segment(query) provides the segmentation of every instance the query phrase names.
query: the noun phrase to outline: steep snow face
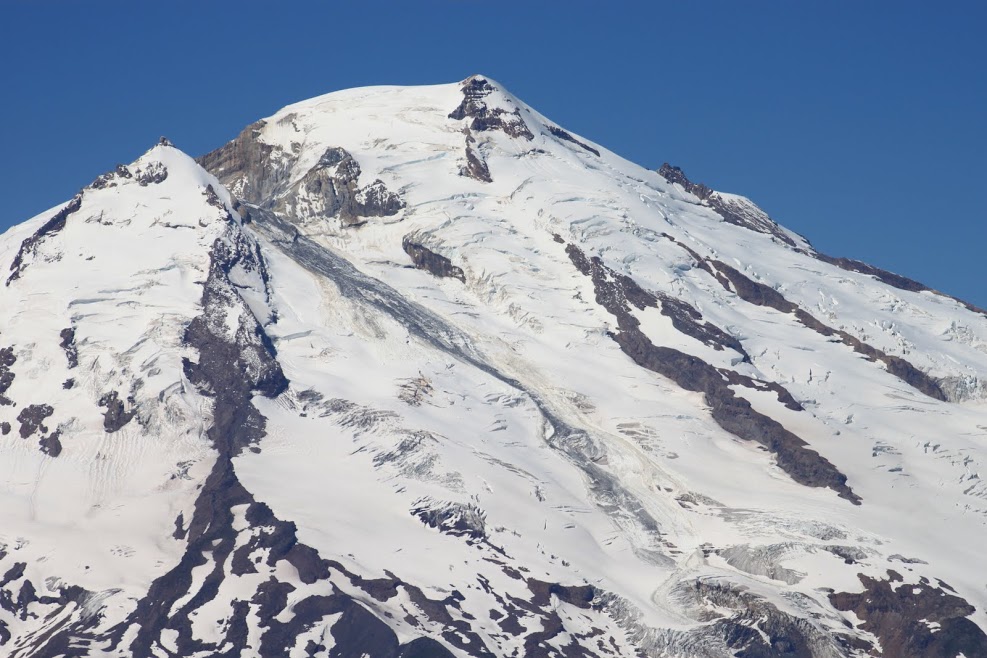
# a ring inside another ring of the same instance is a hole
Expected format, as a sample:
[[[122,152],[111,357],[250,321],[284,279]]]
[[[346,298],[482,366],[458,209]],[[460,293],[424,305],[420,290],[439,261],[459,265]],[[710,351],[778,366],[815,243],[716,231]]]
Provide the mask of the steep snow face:
[[[0,305],[4,310],[0,342],[6,353],[0,422],[2,459],[0,555],[6,565],[22,565],[19,578],[9,571],[2,581],[12,594],[0,615],[0,626],[11,646],[18,649],[35,628],[45,599],[76,598],[77,606],[103,600],[110,591],[125,601],[145,591],[154,577],[183,553],[182,543],[165,531],[194,501],[199,480],[208,472],[211,452],[203,434],[208,424],[208,404],[183,378],[182,359],[190,353],[182,338],[186,325],[197,314],[212,245],[239,232],[239,218],[231,214],[230,197],[219,183],[180,151],[162,143],[131,164],[99,178],[65,206],[31,220],[4,235],[0,250],[7,285],[0,287]],[[107,604],[111,610],[120,606],[113,597]]]
[[[867,266],[819,254],[801,237],[776,224],[750,200],[693,183],[672,166],[649,172],[546,119],[482,75],[451,86],[353,89],[295,104],[256,124],[197,164],[167,144],[97,180],[68,204],[14,228],[0,239],[2,323],[0,327],[0,483],[0,645],[20,655],[167,656],[245,655],[714,656],[987,656],[987,576],[976,566],[987,531],[987,492],[979,476],[984,462],[987,317],[963,303]]]
[[[191,474],[207,451],[199,432],[205,421],[201,401],[187,390],[180,376],[183,326],[196,314],[209,246],[227,230],[229,197],[215,179],[174,148],[158,145],[137,161],[98,181],[57,212],[48,212],[10,231],[0,243],[6,286],[0,286],[0,306],[4,308],[0,344],[11,354],[0,417],[8,430],[2,438],[3,552],[29,563],[43,555],[53,574],[78,572],[77,583],[88,588],[145,587],[157,563],[174,558],[179,549],[148,528],[171,523],[195,487],[192,477],[172,477],[184,460]],[[62,227],[48,227],[51,216],[64,215]],[[24,421],[38,407],[39,424]]]

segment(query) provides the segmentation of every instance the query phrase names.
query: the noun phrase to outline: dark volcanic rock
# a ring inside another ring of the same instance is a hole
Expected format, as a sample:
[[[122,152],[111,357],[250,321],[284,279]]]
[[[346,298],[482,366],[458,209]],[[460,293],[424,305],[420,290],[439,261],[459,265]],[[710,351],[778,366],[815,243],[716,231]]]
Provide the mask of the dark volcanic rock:
[[[50,405],[44,404],[38,405],[30,405],[22,409],[16,419],[21,423],[19,431],[21,438],[28,438],[40,429],[41,433],[47,433],[47,428],[43,425],[44,421],[54,413],[53,409]]]
[[[128,411],[125,408],[124,402],[120,400],[117,391],[110,391],[102,396],[97,404],[107,410],[104,413],[104,428],[107,433],[112,433],[119,430],[130,422],[135,415],[136,411],[132,409]]]
[[[846,345],[869,360],[882,362],[888,372],[926,395],[938,400],[946,401],[947,397],[937,381],[904,359],[894,355],[890,355],[862,341],[845,331],[833,329],[819,322],[813,317],[799,308],[795,316],[806,326],[814,329],[823,335],[832,335],[837,337]]]
[[[542,607],[547,606],[550,602],[551,596],[556,596],[559,600],[581,608],[591,608],[597,593],[596,589],[591,585],[573,586],[564,586],[560,584],[541,581],[530,577],[526,582],[533,595],[532,604]]]
[[[487,80],[479,76],[474,76],[462,83],[463,100],[458,107],[449,114],[449,118],[456,120],[470,119],[468,126],[473,132],[480,132],[494,130],[499,130],[512,137],[530,140],[534,137],[521,116],[520,110],[515,108],[511,113],[501,108],[489,108],[485,100],[495,89]]]
[[[771,235],[800,252],[847,271],[869,275],[890,286],[910,292],[927,292],[952,299],[971,311],[986,316],[987,311],[956,297],[933,289],[915,280],[850,258],[830,256],[810,248],[806,249],[800,246],[778,225],[756,207],[741,205],[724,198],[706,185],[691,182],[680,168],[664,163],[657,172],[669,182],[681,185],[685,190],[699,198],[702,203],[712,209],[729,223],[744,227],[754,231]]]
[[[14,403],[5,395],[15,379],[15,375],[11,368],[17,360],[12,347],[4,347],[0,349],[0,406],[9,406]]]
[[[592,147],[578,140],[566,131],[556,126],[549,126],[548,129],[551,134],[557,138],[574,144],[599,157],[600,155],[599,151]]]
[[[640,309],[651,307],[660,309],[661,313],[670,319],[675,329],[717,350],[732,349],[742,356],[745,363],[751,360],[739,340],[711,323],[703,320],[702,314],[688,303],[665,294],[649,292],[640,287],[633,279],[605,267],[599,259],[587,260],[581,250],[573,246],[566,249],[569,256],[584,275],[593,276],[594,269],[602,268],[601,272],[614,279],[627,300]],[[559,237],[556,242],[565,243]]]
[[[754,206],[741,205],[726,199],[704,184],[691,182],[680,168],[664,163],[657,172],[670,183],[681,185],[686,191],[699,198],[701,203],[715,211],[726,222],[757,232],[769,235],[792,247],[798,248],[797,243],[776,223],[765,214]]]
[[[26,259],[36,255],[39,247],[45,239],[58,233],[64,228],[67,217],[81,208],[83,195],[79,193],[63,208],[37,230],[34,234],[23,241],[18,252],[10,266],[11,273],[6,281],[7,286],[21,277],[29,263]]]
[[[286,658],[301,635],[324,623],[335,643],[327,655],[343,658],[364,655],[386,658],[451,654],[437,641],[419,638],[403,646],[388,625],[351,596],[341,592],[327,580],[337,565],[321,558],[318,552],[298,541],[295,524],[278,518],[267,505],[256,500],[238,479],[231,458],[266,434],[266,420],[252,403],[254,393],[276,398],[288,387],[272,345],[257,320],[243,321],[232,337],[226,329],[224,317],[230,304],[244,304],[227,276],[234,266],[261,269],[260,254],[238,237],[214,243],[210,273],[203,292],[203,312],[186,330],[185,341],[199,352],[198,363],[186,362],[186,373],[190,381],[213,400],[213,424],[207,432],[219,456],[203,485],[187,527],[183,515],[175,523],[174,538],[184,538],[188,545],[180,563],[155,581],[127,620],[112,631],[110,650],[119,645],[129,629],[135,629],[128,650],[134,656],[150,656],[161,650],[161,634],[167,629],[175,632],[176,655],[205,654],[230,658],[245,655],[252,624],[256,624],[259,641],[251,651],[262,658]],[[196,638],[192,621],[202,607],[215,599],[224,580],[262,572],[268,576],[247,599],[233,599],[228,620],[219,631],[219,641],[215,644]],[[289,598],[296,586],[278,579],[278,573],[296,573],[303,584],[326,582],[325,593]],[[490,656],[478,636],[469,633],[469,654]],[[233,509],[245,506],[246,511],[238,527]],[[199,568],[205,573],[196,589],[193,570]],[[468,623],[464,628],[455,627],[457,639],[470,631]],[[240,316],[254,318],[245,305]],[[339,615],[334,621],[326,622],[329,615]],[[354,583],[370,582],[354,577]]]
[[[167,179],[168,174],[167,169],[161,162],[150,162],[142,169],[135,170],[135,178],[141,187],[145,187],[152,184],[157,184],[162,182]]]
[[[713,276],[726,290],[730,290],[743,300],[754,305],[769,307],[787,314],[793,314],[801,324],[825,336],[835,336],[844,344],[871,361],[879,361],[884,364],[887,371],[926,395],[935,399],[945,401],[946,397],[938,382],[902,358],[888,354],[861,341],[844,330],[833,329],[785,298],[782,294],[767,285],[754,281],[731,266],[719,260],[704,258],[693,250],[667,234],[662,234],[690,253],[698,266]]]
[[[57,430],[46,437],[42,437],[39,442],[39,445],[42,452],[54,458],[60,456],[62,449],[62,445],[60,441],[61,432]]]
[[[184,513],[179,513],[175,520],[175,528],[173,532],[172,537],[179,540],[185,539],[187,532],[186,527],[185,529]]]
[[[461,168],[460,174],[482,182],[492,182],[492,178],[487,164],[482,154],[478,151],[476,141],[468,127],[465,129],[466,141],[466,162],[465,166]]]
[[[831,593],[828,599],[837,610],[851,611],[864,622],[858,627],[874,634],[880,642],[883,653],[871,655],[894,656],[898,658],[954,658],[961,654],[969,658],[987,658],[987,634],[968,618],[976,610],[960,597],[933,586],[924,577],[918,585],[903,583],[899,574],[889,570],[889,580],[880,580],[857,574],[865,589],[860,593]]]
[[[78,354],[76,342],[75,331],[72,327],[61,330],[60,335],[60,346],[66,354],[69,369],[75,368],[78,364]]]
[[[337,178],[345,182],[355,182],[358,178],[361,172],[359,165],[349,152],[340,147],[329,147],[320,158],[317,166],[321,168],[328,168],[335,167],[337,170]]]
[[[438,277],[456,278],[465,283],[465,275],[462,269],[452,264],[451,260],[430,250],[418,243],[411,236],[407,236],[402,240],[402,245],[405,251],[411,258],[416,268],[424,270]]]
[[[150,655],[165,627],[178,629],[179,652],[188,655],[211,647],[193,637],[190,616],[200,607],[214,598],[224,577],[223,565],[232,551],[237,538],[232,507],[255,504],[253,498],[237,479],[231,460],[241,448],[264,436],[266,420],[250,402],[254,391],[274,398],[288,386],[269,344],[257,335],[263,332],[258,323],[241,322],[240,330],[232,340],[227,336],[220,318],[232,304],[244,304],[227,276],[238,262],[251,260],[255,253],[238,235],[229,242],[220,237],[213,245],[209,276],[203,290],[203,314],[195,319],[186,330],[185,341],[200,352],[198,364],[186,360],[185,369],[189,379],[204,394],[213,398],[213,424],[207,433],[219,455],[199,494],[193,515],[186,530],[188,548],[179,564],[155,581],[126,622],[115,630],[115,642],[119,643],[128,626],[136,625],[139,629],[129,649],[135,655]],[[218,655],[238,656],[247,643],[246,602],[234,601],[234,617],[238,621],[227,626],[222,644],[231,647],[230,652]],[[192,590],[192,569],[213,561],[214,566],[190,601],[178,610],[172,610],[174,602]]]
[[[670,165],[669,163],[663,163],[657,173],[670,183],[680,185],[688,192],[702,200],[706,200],[715,191],[701,183],[694,183],[688,179],[680,167]]]
[[[454,655],[442,645],[433,639],[426,637],[420,637],[410,642],[402,648],[398,658],[454,658]]]
[[[886,284],[899,289],[914,292],[931,291],[932,289],[921,283],[900,275],[878,268],[856,260],[840,257],[833,257],[816,252],[815,257],[822,261],[836,266],[847,271],[860,273],[872,276]]]
[[[132,174],[127,166],[120,164],[113,171],[105,173],[97,177],[89,186],[94,189],[102,189],[115,186],[118,179],[132,179]]]
[[[406,206],[398,194],[390,191],[380,179],[376,179],[359,191],[355,212],[362,217],[382,217],[395,215]]]
[[[566,626],[557,613],[558,601],[584,609],[601,610],[595,605],[598,594],[606,594],[589,585],[569,586],[532,579],[525,581],[533,595],[530,600],[500,596],[483,576],[479,576],[478,581],[484,590],[494,596],[504,611],[491,610],[490,615],[505,633],[524,638],[524,656],[582,656],[599,655],[583,649],[584,641],[592,636],[592,631],[586,635]],[[422,620],[426,620],[443,628],[442,638],[464,655],[492,658],[497,654],[491,652],[484,641],[472,628],[473,617],[465,613],[460,606],[464,596],[455,589],[443,599],[431,599],[420,589],[388,573],[389,578],[370,580],[363,579],[349,572],[336,562],[329,562],[332,568],[345,574],[353,584],[380,601],[386,601],[397,595],[403,588],[409,600],[420,610]],[[441,647],[436,641],[423,639],[410,642],[402,651],[401,656],[431,655],[410,652],[413,646],[416,651]],[[569,633],[571,639],[566,652],[558,654],[556,648],[549,642],[563,633]],[[518,580],[525,580],[519,573],[505,566],[504,571]],[[433,655],[442,656],[447,655],[443,650]],[[411,616],[413,625],[419,625]],[[463,619],[453,617],[453,612]]]
[[[57,613],[67,613],[64,617],[43,632],[29,636],[19,647],[17,653],[27,656],[62,656],[66,658],[86,658],[90,656],[87,641],[95,637],[92,631],[101,619],[100,615],[81,615],[74,622],[70,631],[65,621],[93,594],[81,587],[61,585],[57,587],[57,595],[39,595],[34,583],[25,579],[14,597],[12,590],[3,590],[5,583],[0,585],[0,608],[12,613],[22,620],[37,616],[31,606],[36,603],[45,606],[53,606]],[[5,634],[0,631],[0,646],[4,643]],[[23,576],[22,570],[11,580],[15,581]]]
[[[566,250],[572,261],[583,274],[590,276],[605,289],[608,285],[608,280],[613,280],[615,285],[609,287],[618,292],[616,296],[607,296],[608,303],[620,305],[619,298],[622,297],[639,309],[660,306],[662,314],[670,318],[676,329],[716,349],[730,348],[742,355],[744,362],[749,362],[749,357],[739,341],[711,323],[703,321],[698,311],[686,303],[661,293],[652,293],[643,289],[632,279],[609,268],[597,257],[588,260],[576,246],[568,246]],[[779,401],[792,410],[804,410],[789,392],[777,383],[756,380],[731,370],[716,370],[732,385],[740,385],[757,390],[770,390],[776,393]],[[628,316],[634,323],[638,321]]]
[[[593,279],[597,302],[617,318],[619,330],[611,335],[625,353],[640,366],[669,378],[686,390],[702,392],[716,422],[725,430],[743,439],[757,442],[775,454],[778,466],[797,482],[807,486],[831,488],[843,498],[860,505],[860,498],[846,485],[846,477],[831,463],[816,452],[807,447],[807,443],[773,419],[754,410],[748,401],[736,395],[730,386],[748,379],[737,373],[727,374],[698,358],[671,348],[656,346],[640,330],[638,321],[630,312],[630,303],[641,309],[652,304],[653,297],[628,278],[607,268],[597,256],[589,260],[576,246],[570,244],[565,249],[578,270]],[[777,386],[785,393],[778,398],[792,408],[800,408],[797,402],[782,388]],[[746,384],[758,389],[755,381],[749,380]]]
[[[739,658],[813,658],[817,656],[850,655],[837,650],[840,640],[819,631],[809,620],[792,616],[766,600],[728,582],[697,579],[691,583],[687,596],[707,608],[722,611],[723,616],[707,627],[707,632],[713,637],[721,641]]]
[[[437,503],[430,501],[419,501],[410,513],[418,518],[426,525],[453,536],[463,536],[478,540],[486,539],[485,513],[482,509],[474,504],[448,503]]]
[[[263,329],[246,307],[226,276],[238,262],[250,268],[260,268],[256,255],[245,241],[229,243],[220,237],[213,246],[210,274],[204,287],[202,304],[205,312],[192,321],[186,330],[185,341],[199,351],[199,362],[185,361],[185,372],[190,381],[215,399],[216,422],[235,423],[237,431],[228,431],[217,435],[214,440],[221,454],[236,455],[243,448],[263,436],[263,420],[248,401],[255,391],[273,398],[286,390],[288,383],[276,358],[273,345]],[[232,341],[227,335],[224,317],[226,309],[234,305],[242,307],[241,322]]]
[[[386,624],[352,599],[344,599],[341,606],[343,614],[333,626],[331,630],[335,645],[329,655],[334,657],[345,658],[349,656],[367,656],[367,658],[392,658],[398,656],[400,648],[396,635]],[[299,615],[296,607],[295,616]]]
[[[921,283],[904,276],[864,263],[860,261],[843,257],[833,257],[814,250],[811,254],[817,259],[847,271],[869,275],[890,286],[903,290],[913,292],[927,292],[952,299],[971,311],[982,315],[987,316],[987,310],[978,307],[954,296],[933,289]]]
[[[24,574],[26,570],[27,564],[23,562],[16,562],[4,575],[0,580],[0,588],[7,586],[10,583],[20,579]]]
[[[41,451],[53,457],[58,457],[63,449],[60,441],[61,431],[56,429],[48,436],[48,429],[44,424],[45,420],[54,413],[53,407],[44,403],[40,405],[30,405],[22,409],[17,418],[21,425],[19,431],[20,436],[25,439],[30,437],[36,433],[40,433],[39,446]],[[0,430],[5,436],[10,430],[10,426],[7,422]]]
[[[717,350],[731,349],[742,355],[744,362],[750,362],[750,358],[744,349],[740,341],[720,328],[707,321],[703,321],[701,313],[689,304],[683,301],[658,292],[655,296],[660,303],[660,309],[662,314],[670,318],[674,327],[682,333],[688,335]]]
[[[226,210],[226,206],[216,191],[210,183],[203,189],[203,194],[206,198],[208,204],[220,210]]]

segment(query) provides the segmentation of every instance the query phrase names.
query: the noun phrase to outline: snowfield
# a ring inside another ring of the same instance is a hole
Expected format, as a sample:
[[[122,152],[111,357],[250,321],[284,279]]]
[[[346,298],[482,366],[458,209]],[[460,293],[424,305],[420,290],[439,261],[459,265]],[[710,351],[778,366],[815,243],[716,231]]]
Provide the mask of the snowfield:
[[[693,184],[676,168],[648,171],[557,125],[481,75],[450,86],[357,88],[300,102],[248,127],[230,144],[195,161],[165,141],[83,189],[76,198],[0,236],[0,653],[11,656],[519,656],[987,656],[987,485],[987,313],[896,275],[817,253],[807,240],[774,223],[750,200]]]

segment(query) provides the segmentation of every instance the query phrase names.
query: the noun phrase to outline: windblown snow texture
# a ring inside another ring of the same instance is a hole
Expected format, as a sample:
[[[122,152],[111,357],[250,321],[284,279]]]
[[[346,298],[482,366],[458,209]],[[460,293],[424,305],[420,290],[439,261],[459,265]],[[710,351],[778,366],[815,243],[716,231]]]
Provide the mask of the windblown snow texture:
[[[745,198],[693,183],[675,166],[648,171],[543,117],[486,76],[474,76],[452,86],[359,88],[304,101],[248,126],[231,143],[194,161],[164,139],[136,161],[101,175],[67,203],[11,229],[0,238],[0,454],[0,653],[16,657],[357,656],[408,658],[460,656],[987,657],[987,576],[980,566],[987,533],[987,486],[983,482],[987,428],[987,313],[914,281],[855,261],[823,255]]]

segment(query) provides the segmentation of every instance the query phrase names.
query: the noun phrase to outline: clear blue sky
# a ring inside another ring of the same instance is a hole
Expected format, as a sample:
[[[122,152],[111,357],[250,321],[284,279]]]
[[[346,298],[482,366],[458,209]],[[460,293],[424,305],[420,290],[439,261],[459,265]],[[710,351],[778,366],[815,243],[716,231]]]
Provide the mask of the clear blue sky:
[[[355,85],[449,83],[475,73],[486,73],[553,120],[645,166],[657,168],[664,160],[681,166],[692,179],[753,198],[781,223],[807,236],[822,251],[866,260],[987,307],[985,280],[987,145],[987,2],[750,0],[652,2],[395,0],[389,3],[328,1],[289,2],[163,0],[156,2],[0,0],[0,122],[2,133],[0,230],[61,202],[115,163],[131,161],[163,134],[194,156],[209,151],[235,136],[243,126],[297,100]]]

